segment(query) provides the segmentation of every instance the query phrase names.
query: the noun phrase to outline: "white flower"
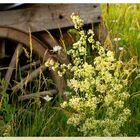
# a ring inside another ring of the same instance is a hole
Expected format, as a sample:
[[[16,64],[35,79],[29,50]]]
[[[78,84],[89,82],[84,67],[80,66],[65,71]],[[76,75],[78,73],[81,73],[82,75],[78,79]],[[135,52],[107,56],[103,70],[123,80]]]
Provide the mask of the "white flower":
[[[75,29],[80,29],[83,25],[83,20],[79,17],[80,16],[75,14],[75,13],[72,13],[71,18],[74,24]]]
[[[57,45],[53,47],[53,52],[58,52],[63,48],[61,46]]]
[[[119,21],[117,20],[112,20],[113,23],[117,23]]]
[[[42,98],[48,102],[54,98],[52,97],[51,97],[47,95],[44,97]]]
[[[131,27],[130,26],[129,31],[135,31],[137,29],[135,27]]]
[[[117,38],[119,37],[115,38],[114,39],[115,43],[116,42],[121,40],[121,38]]]
[[[63,77],[62,72],[59,71],[57,72],[60,77],[62,77],[62,75]]]
[[[62,108],[66,108],[68,105],[68,104],[65,100],[61,105]]]
[[[88,31],[88,35],[90,35],[94,36],[94,34],[93,30],[89,29]]]
[[[125,48],[122,47],[117,48],[121,51]]]
[[[113,52],[112,51],[108,51],[107,54],[108,57],[112,57],[113,56]]]
[[[53,66],[55,63],[53,59],[49,59],[45,62],[45,66],[48,67]]]

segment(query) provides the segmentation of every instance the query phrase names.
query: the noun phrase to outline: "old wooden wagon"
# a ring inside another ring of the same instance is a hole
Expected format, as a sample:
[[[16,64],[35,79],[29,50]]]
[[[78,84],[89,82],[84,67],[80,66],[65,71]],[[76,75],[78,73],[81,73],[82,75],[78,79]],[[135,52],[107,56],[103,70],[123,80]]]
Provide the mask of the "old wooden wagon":
[[[5,91],[10,94],[14,92],[15,93],[21,95],[17,100],[22,100],[31,98],[35,96],[39,93],[40,96],[51,95],[57,93],[58,90],[61,96],[65,87],[65,80],[57,75],[53,70],[49,70],[49,75],[44,63],[48,58],[53,57],[58,61],[62,63],[68,63],[67,56],[61,54],[60,56],[52,54],[50,50],[56,45],[63,43],[62,40],[67,44],[67,42],[71,42],[70,39],[71,39],[67,32],[67,29],[73,27],[70,16],[73,12],[78,13],[84,21],[85,26],[92,25],[94,26],[95,33],[99,40],[105,35],[105,30],[99,28],[102,24],[101,10],[98,4],[1,4],[0,7],[0,69],[0,92],[2,93]],[[40,89],[38,93],[34,93],[34,90],[30,91],[30,86],[37,84],[35,79],[40,76],[43,81],[40,85]],[[53,90],[47,88],[47,81],[45,77],[46,75],[56,84],[52,86]],[[44,75],[43,71],[47,71]],[[34,94],[27,94],[31,92]],[[50,32],[52,35],[51,37]]]

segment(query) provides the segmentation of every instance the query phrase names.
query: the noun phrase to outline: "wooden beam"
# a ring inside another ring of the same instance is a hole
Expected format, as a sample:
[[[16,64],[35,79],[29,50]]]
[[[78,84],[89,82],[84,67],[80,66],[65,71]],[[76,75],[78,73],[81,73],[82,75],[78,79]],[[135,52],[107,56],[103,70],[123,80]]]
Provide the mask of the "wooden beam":
[[[23,66],[20,68],[20,71],[24,71],[27,70],[25,71],[29,70],[30,67],[37,66],[41,64],[41,61],[39,60],[35,61],[37,62],[33,62]]]
[[[35,70],[26,77],[20,81],[17,85],[12,88],[13,91],[18,91],[18,90],[23,88],[24,85],[31,81],[38,76],[40,72],[45,70],[46,68],[46,66],[45,65],[41,65],[40,67]]]
[[[45,91],[34,93],[30,94],[26,95],[28,94],[21,96],[18,97],[18,101],[23,101],[29,99],[27,100],[31,99],[34,99],[36,97],[43,97],[47,95],[50,96],[52,96],[58,92],[54,89],[53,90]]]
[[[25,8],[7,11],[1,11],[0,14],[0,26],[6,26],[13,27],[17,29],[19,29],[23,31],[28,32],[30,27],[32,32],[35,32],[44,30],[45,28],[49,30],[51,29],[55,29],[60,28],[73,26],[73,23],[71,22],[70,15],[74,12],[79,14],[84,21],[85,24],[93,23],[97,23],[100,22],[101,18],[101,10],[99,6],[99,4],[37,4],[34,6],[32,6],[28,8]]]

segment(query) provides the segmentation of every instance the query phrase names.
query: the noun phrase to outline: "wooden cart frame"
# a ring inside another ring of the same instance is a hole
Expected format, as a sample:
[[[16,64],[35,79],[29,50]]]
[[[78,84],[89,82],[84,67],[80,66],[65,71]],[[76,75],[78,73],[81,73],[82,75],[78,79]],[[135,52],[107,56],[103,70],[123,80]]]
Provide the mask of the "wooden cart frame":
[[[79,14],[83,20],[85,25],[91,24],[95,27],[95,31],[97,36],[102,33],[104,37],[107,31],[99,28],[102,22],[102,16],[101,10],[99,4],[30,4],[24,7],[11,10],[4,11],[0,11],[0,39],[1,37],[0,44],[0,61],[2,61],[2,58],[6,57],[5,40],[9,39],[16,42],[15,52],[13,53],[9,64],[6,70],[5,76],[3,77],[5,82],[6,90],[9,88],[10,83],[13,73],[14,69],[16,66],[16,61],[17,51],[19,56],[23,51],[23,47],[30,49],[29,32],[29,28],[32,33],[32,40],[33,52],[40,56],[42,62],[47,60],[47,59],[52,57],[49,50],[48,45],[52,48],[56,45],[58,45],[58,40],[52,40],[48,34],[46,34],[45,30],[53,31],[54,30],[68,28],[72,27],[73,25],[69,16],[74,12]],[[26,91],[23,90],[23,86],[28,82],[38,75],[41,70],[43,71],[47,68],[43,65],[42,65],[31,73],[27,81],[27,77],[23,78],[20,82],[11,88],[9,90],[16,91],[21,90],[25,95],[19,98],[19,100],[26,99],[26,97],[32,98],[37,94],[26,95]],[[50,70],[51,75],[53,80],[57,86],[58,91],[59,91],[60,95],[63,95],[63,91],[65,88],[65,80],[57,75],[54,71]],[[40,95],[44,96],[51,93],[53,94],[58,92],[52,90],[40,92]],[[68,63],[67,57],[62,63]],[[39,38],[33,35],[37,33],[39,34]],[[2,85],[0,86],[1,94],[3,91]],[[10,50],[10,45],[9,48]]]

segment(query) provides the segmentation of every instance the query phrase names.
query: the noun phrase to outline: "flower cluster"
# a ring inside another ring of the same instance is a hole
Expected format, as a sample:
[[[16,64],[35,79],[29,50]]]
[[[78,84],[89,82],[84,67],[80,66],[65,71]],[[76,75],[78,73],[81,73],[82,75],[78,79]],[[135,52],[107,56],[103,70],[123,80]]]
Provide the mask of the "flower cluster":
[[[83,24],[82,20],[76,15],[72,14],[71,17],[74,23],[76,30],[77,28],[80,35],[79,40],[73,44],[72,48],[68,51],[68,55],[70,55],[72,59],[72,64],[63,67],[63,71],[69,69],[69,71],[72,75],[73,78],[67,79],[67,86],[69,87],[69,91],[65,91],[69,93],[70,97],[68,101],[64,101],[61,105],[61,107],[70,112],[71,112],[69,117],[67,123],[76,127],[78,131],[82,133],[85,136],[116,136],[123,135],[121,129],[124,125],[128,118],[130,117],[131,113],[129,109],[125,104],[130,95],[127,90],[128,80],[129,76],[133,69],[133,68],[119,60],[120,61],[116,60],[113,52],[104,48],[99,42],[94,40],[94,34],[92,30],[86,32],[81,28]],[[62,66],[60,64],[59,68]]]
[[[62,47],[58,45],[57,45],[53,47],[53,52],[57,52],[61,51]]]
[[[66,71],[71,69],[71,64],[65,65],[67,64],[61,64],[61,65],[57,62],[55,61],[51,58],[47,60],[45,64],[45,66],[50,68],[54,71],[57,71],[58,74],[61,78],[66,72]]]
[[[83,22],[81,18],[80,19],[79,15],[74,15],[76,14],[72,13],[71,18],[74,24],[75,29],[79,29],[83,26]]]
[[[4,128],[3,136],[6,137],[10,136],[12,129],[10,125],[5,125],[5,130]]]

